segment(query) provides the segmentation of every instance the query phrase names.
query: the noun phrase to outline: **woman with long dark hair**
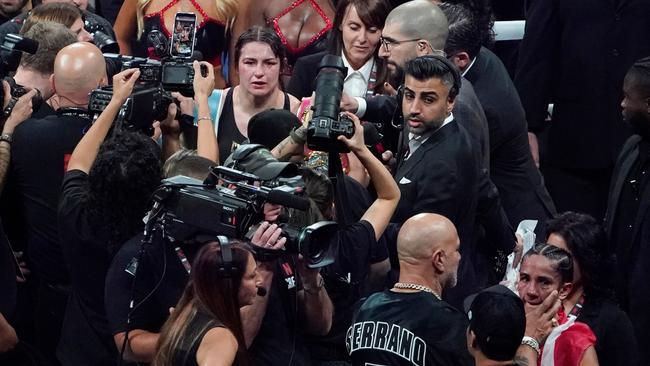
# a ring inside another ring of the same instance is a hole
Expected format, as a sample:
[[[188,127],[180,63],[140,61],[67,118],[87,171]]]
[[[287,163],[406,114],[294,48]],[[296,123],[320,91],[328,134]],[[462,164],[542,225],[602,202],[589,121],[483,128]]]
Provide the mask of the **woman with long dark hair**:
[[[376,55],[381,44],[380,39],[385,20],[391,10],[391,6],[388,0],[340,0],[337,6],[333,26],[328,39],[328,47],[326,51],[303,57],[296,62],[291,79],[286,90],[298,98],[309,97],[314,89],[314,81],[318,71],[317,66],[326,53],[341,56],[348,69],[348,74],[345,80],[344,90],[352,97],[363,97],[382,92],[387,73],[385,61]]]
[[[232,262],[225,263],[220,243],[213,242],[202,246],[192,266],[190,279],[178,304],[163,327],[159,340],[157,353],[152,364],[153,366],[226,365],[247,365],[246,345],[240,315],[240,307],[251,304],[257,293],[258,278],[255,261],[250,251],[241,245],[235,244],[228,249],[232,255]]]

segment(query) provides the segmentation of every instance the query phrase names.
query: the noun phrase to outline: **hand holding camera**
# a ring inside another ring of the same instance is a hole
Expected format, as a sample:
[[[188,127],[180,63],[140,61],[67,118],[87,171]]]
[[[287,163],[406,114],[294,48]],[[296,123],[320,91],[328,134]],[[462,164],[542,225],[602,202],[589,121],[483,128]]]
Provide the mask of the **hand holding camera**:
[[[281,237],[282,229],[276,224],[271,224],[267,221],[262,222],[253,235],[251,239],[252,244],[266,249],[277,250],[283,249],[286,242],[286,237]]]
[[[33,89],[23,95],[15,101],[10,114],[6,121],[3,129],[3,133],[12,133],[15,127],[31,116],[33,110],[32,105],[32,101],[37,92],[37,89]],[[11,102],[12,97],[10,93],[10,86],[6,81],[2,81],[4,93],[3,109],[7,107]]]
[[[341,135],[337,137],[338,140],[343,142],[351,151],[357,153],[361,151],[366,148],[364,137],[364,129],[361,125],[359,118],[355,115],[349,112],[343,112],[342,115],[351,120],[354,124],[354,133],[349,139],[345,135]]]
[[[140,70],[136,68],[130,68],[119,73],[113,76],[113,91],[112,100],[117,101],[120,105],[124,104],[131,94],[132,94],[134,86],[137,80],[140,75]]]
[[[200,98],[205,98],[209,97],[214,89],[214,70],[212,66],[208,63],[204,61],[199,62],[194,60],[193,64],[194,72],[193,88],[195,93],[195,99]],[[205,70],[205,77],[203,71],[201,70]]]

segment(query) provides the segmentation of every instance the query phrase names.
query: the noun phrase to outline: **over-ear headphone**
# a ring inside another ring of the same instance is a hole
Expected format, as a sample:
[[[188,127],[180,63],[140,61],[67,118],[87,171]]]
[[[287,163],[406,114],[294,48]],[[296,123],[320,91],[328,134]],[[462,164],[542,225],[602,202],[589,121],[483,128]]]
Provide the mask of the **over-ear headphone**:
[[[444,56],[436,55],[427,55],[419,57],[429,59],[441,63],[452,75],[454,81],[449,93],[451,97],[457,96],[460,90],[462,83],[462,77],[458,69],[455,64]],[[397,94],[398,106],[401,107],[403,99],[404,88],[404,84],[401,84],[397,90]]]
[[[229,239],[225,236],[220,236],[216,236],[220,247],[219,254],[220,252],[221,264],[217,269],[217,273],[218,277],[225,278],[230,278],[234,276],[240,270],[233,262],[233,258],[231,244]]]

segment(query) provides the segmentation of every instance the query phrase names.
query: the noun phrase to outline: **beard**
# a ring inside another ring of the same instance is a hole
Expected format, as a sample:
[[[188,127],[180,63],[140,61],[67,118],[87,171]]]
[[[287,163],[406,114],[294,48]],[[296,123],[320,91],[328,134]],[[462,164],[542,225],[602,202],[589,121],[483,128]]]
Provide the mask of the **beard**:
[[[405,75],[404,68],[390,61],[387,62],[395,68],[393,69],[388,68],[389,72],[387,78],[388,83],[392,86],[397,90],[398,87],[404,83],[404,79]]]
[[[635,113],[625,118],[625,120],[632,128],[632,133],[639,135],[646,141],[650,141],[650,120],[644,115],[640,113]]]
[[[444,118],[439,120],[430,120],[426,121],[418,119],[417,120],[420,124],[417,126],[411,126],[410,122],[409,120],[413,117],[411,114],[407,114],[404,118],[404,122],[406,123],[409,132],[415,135],[421,135],[426,133],[430,131],[434,131],[441,127],[444,122]]]

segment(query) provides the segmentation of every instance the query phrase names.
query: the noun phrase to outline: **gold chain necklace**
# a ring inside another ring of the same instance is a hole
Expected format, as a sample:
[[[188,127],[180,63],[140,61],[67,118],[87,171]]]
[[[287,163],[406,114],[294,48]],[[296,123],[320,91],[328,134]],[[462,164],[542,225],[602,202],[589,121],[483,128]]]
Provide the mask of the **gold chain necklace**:
[[[434,291],[430,288],[422,285],[410,283],[405,283],[397,282],[399,283],[395,283],[394,288],[403,289],[409,289],[422,291],[427,292],[432,294],[439,300],[441,300],[441,296]]]

